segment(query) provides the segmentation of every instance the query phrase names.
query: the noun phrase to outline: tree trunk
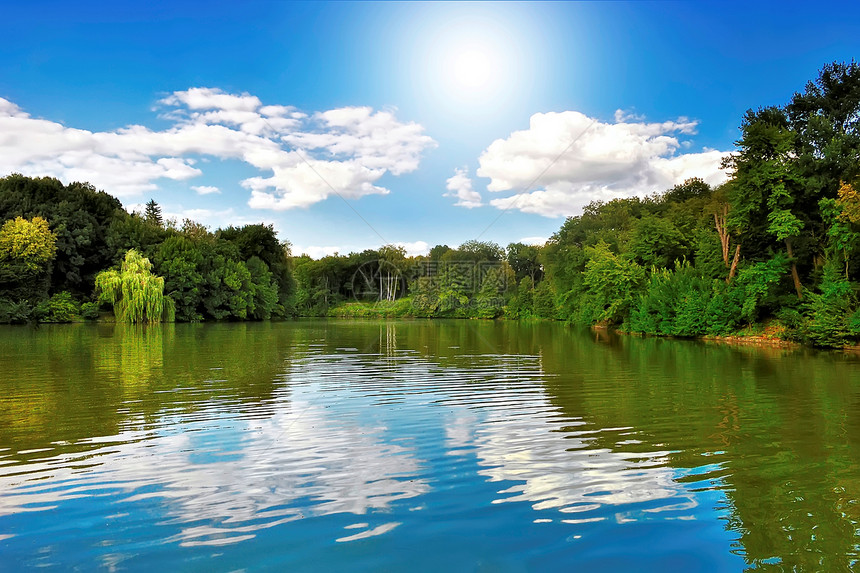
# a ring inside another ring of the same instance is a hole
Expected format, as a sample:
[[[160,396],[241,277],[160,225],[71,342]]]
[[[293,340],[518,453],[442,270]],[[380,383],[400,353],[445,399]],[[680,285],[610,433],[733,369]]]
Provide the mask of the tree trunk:
[[[730,237],[728,231],[726,222],[728,210],[728,204],[724,205],[721,213],[714,212],[715,227],[718,233],[720,239],[722,251],[722,256],[726,267],[729,267],[729,249]]]
[[[726,280],[726,283],[729,284],[735,275],[739,260],[739,254],[741,246],[739,242],[736,246],[736,248],[730,269],[729,274]]]
[[[802,287],[794,258],[792,249],[790,239],[786,238],[785,241],[788,256],[791,261],[791,271],[794,284],[797,294],[799,300],[802,300]]]

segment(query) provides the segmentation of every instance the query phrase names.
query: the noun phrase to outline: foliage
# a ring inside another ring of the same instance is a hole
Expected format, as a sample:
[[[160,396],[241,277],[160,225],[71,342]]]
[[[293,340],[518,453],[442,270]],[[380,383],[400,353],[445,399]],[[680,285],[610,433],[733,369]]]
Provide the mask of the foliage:
[[[851,321],[856,306],[849,281],[841,274],[837,264],[829,263],[825,265],[823,280],[817,292],[809,293],[808,299],[803,306],[805,321],[803,332],[810,341],[819,346],[841,346],[847,344],[851,338],[856,338],[860,333],[856,323]]]
[[[588,260],[585,266],[583,282],[586,288],[584,311],[594,322],[602,323],[619,324],[623,321],[634,299],[635,292],[645,279],[645,270],[634,261],[615,254],[610,250],[609,245],[601,241],[596,246],[585,249]]]
[[[29,322],[33,319],[33,306],[28,300],[13,300],[4,298],[0,298],[0,323],[13,324],[21,324]]]
[[[80,314],[81,318],[88,320],[95,320],[99,318],[99,303],[95,302],[85,302],[80,305]]]
[[[504,311],[505,300],[504,295],[505,289],[505,280],[501,268],[496,267],[488,270],[482,282],[482,287],[475,298],[476,308],[475,316],[479,318],[495,318],[502,315]]]
[[[418,277],[411,285],[411,292],[413,312],[415,316],[424,318],[435,316],[440,307],[440,301],[438,283],[431,277],[427,276]]]
[[[144,220],[149,224],[160,228],[164,226],[161,207],[152,199],[145,205]]]
[[[104,271],[96,276],[96,289],[100,301],[112,304],[117,321],[131,324],[140,323],[155,323],[164,321],[171,322],[174,318],[174,308],[172,300],[164,295],[164,278],[152,274],[152,265],[148,259],[143,257],[136,250],[130,250],[126,255],[120,269]]]
[[[40,217],[34,217],[31,221],[20,217],[16,217],[15,219],[6,221],[0,229],[0,264],[17,263],[25,269],[31,271],[38,271],[46,266],[54,257],[56,253],[56,234],[50,230],[48,222]]]
[[[640,219],[635,223],[627,249],[636,262],[647,268],[654,266],[665,268],[671,267],[675,261],[684,256],[686,240],[671,220],[648,215]]]
[[[34,313],[40,322],[55,323],[65,323],[72,322],[81,312],[80,306],[72,297],[71,293],[64,291],[54,295],[48,300],[41,303],[34,308]]]
[[[760,262],[742,269],[739,273],[737,282],[743,288],[744,296],[739,317],[751,323],[756,321],[761,316],[763,307],[766,311],[775,309],[777,305],[777,289],[781,279],[785,274],[788,264],[787,258],[781,254],[777,254],[768,260]]]
[[[78,298],[91,295],[95,273],[118,262],[120,254],[115,253],[107,244],[108,227],[117,218],[128,217],[118,200],[105,193],[97,191],[90,185],[83,183],[72,183],[65,185],[53,178],[32,178],[14,174],[0,179],[0,221],[22,217],[27,218],[40,217],[46,220],[56,235],[56,254],[46,279],[52,292],[68,291]]]
[[[99,272],[119,264],[130,249],[153,262],[153,273],[165,279],[165,291],[175,303],[178,320],[192,321],[210,319],[260,319],[290,316],[295,313],[295,284],[291,267],[289,243],[279,241],[271,225],[248,225],[211,233],[202,225],[186,219],[178,230],[174,224],[165,225],[158,204],[151,200],[143,216],[125,212],[117,200],[87,184],[75,183],[64,185],[56,179],[11,175],[0,180],[0,221],[15,231],[15,240],[9,239],[7,251],[23,244],[19,238],[25,230],[34,238],[42,237],[42,242],[29,241],[30,250],[18,252],[17,258],[0,260],[0,297],[8,300],[17,310],[3,315],[21,322],[23,308],[46,308],[50,294],[69,292],[76,304],[86,303],[96,287],[95,278]],[[38,250],[47,248],[51,236],[55,239],[55,257],[38,256]],[[86,306],[89,318],[97,318],[99,309]],[[39,319],[49,316],[45,313],[30,314],[28,319]],[[48,225],[54,234],[47,235]],[[27,305],[16,304],[27,300]]]
[[[628,326],[631,331],[657,335],[689,337],[727,334],[739,326],[739,319],[734,309],[738,307],[743,291],[720,280],[711,279],[701,276],[687,261],[678,265],[674,271],[663,269],[652,272],[645,292],[639,296],[632,309]]]
[[[328,316],[343,318],[378,319],[387,318],[403,318],[415,316],[412,302],[408,297],[399,299],[395,301],[379,301],[371,303],[353,302],[343,304],[331,309]]]
[[[45,298],[48,292],[51,265],[56,253],[56,234],[51,231],[46,220],[37,216],[30,220],[19,217],[6,221],[0,228],[0,296],[15,300],[23,299],[38,300]]]

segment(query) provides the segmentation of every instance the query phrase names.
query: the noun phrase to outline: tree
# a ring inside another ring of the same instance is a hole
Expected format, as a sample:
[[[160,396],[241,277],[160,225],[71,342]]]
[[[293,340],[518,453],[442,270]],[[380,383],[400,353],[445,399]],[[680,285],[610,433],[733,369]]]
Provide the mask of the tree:
[[[203,266],[204,250],[199,242],[190,239],[184,235],[170,236],[161,244],[153,259],[154,266],[158,274],[164,278],[164,291],[175,302],[176,319],[180,321],[198,321],[203,319],[202,310],[203,299],[206,294],[204,280],[200,270]]]
[[[614,254],[606,243],[602,242],[585,250],[589,261],[585,264],[584,281],[587,291],[589,311],[595,322],[620,323],[625,317],[633,301],[635,291],[643,283],[645,276],[644,269],[635,262]]]
[[[405,291],[406,287],[402,272],[405,260],[406,250],[402,246],[394,245],[384,245],[379,250],[380,259],[379,261],[378,278],[380,286],[379,291],[379,300],[392,301],[397,297],[398,293]]]
[[[152,265],[148,259],[143,257],[136,250],[130,250],[126,255],[119,271],[115,270],[104,271],[98,274],[95,281],[97,294],[100,301],[112,304],[117,321],[130,324],[143,323],[172,322],[174,318],[174,308],[173,301],[164,295],[164,279],[151,273]]]
[[[709,185],[700,178],[690,178],[677,185],[662,195],[662,201],[679,203],[687,201],[694,198],[707,198],[711,193],[711,189]]]
[[[785,113],[778,108],[770,107],[756,111],[748,110],[741,127],[742,137],[737,143],[740,151],[725,160],[724,165],[733,169],[734,181],[730,191],[731,210],[729,217],[732,227],[740,229],[760,224],[763,216],[766,232],[784,243],[791,265],[791,272],[798,299],[802,299],[802,288],[792,246],[792,239],[800,234],[804,224],[797,212],[793,210],[795,199],[799,192],[799,179],[792,159],[795,140],[795,133],[791,131]]]
[[[714,226],[720,239],[720,249],[723,259],[723,263],[729,271],[729,275],[725,282],[731,282],[738,267],[738,262],[741,252],[741,245],[739,242],[735,244],[735,253],[730,265],[729,262],[729,254],[731,246],[731,230],[729,227],[729,209],[731,209],[731,204],[729,201],[729,190],[733,182],[729,181],[716,188],[713,194],[705,206],[705,211],[714,217]]]
[[[6,221],[0,229],[0,295],[5,295],[14,300],[37,300],[47,297],[52,263],[56,254],[56,234],[51,231],[47,221],[39,216],[29,220],[18,217],[13,220]]]
[[[542,278],[543,272],[539,259],[541,252],[541,247],[533,245],[526,245],[520,242],[510,243],[507,247],[506,259],[508,263],[514,271],[518,281],[525,277],[529,277],[533,284]]]
[[[839,190],[837,199],[825,198],[820,200],[819,205],[822,216],[827,225],[827,234],[830,239],[827,250],[828,259],[833,260],[837,254],[844,260],[845,279],[849,279],[849,263],[851,259],[851,254],[857,247],[860,238],[860,234],[857,230],[857,225],[860,221],[860,196],[851,184],[843,183]]]
[[[504,251],[497,243],[473,240],[471,240],[462,244],[456,251],[457,254],[450,260],[456,260],[460,261],[467,260],[477,263],[494,262],[501,261],[504,257]]]
[[[273,276],[265,262],[255,256],[249,259],[245,264],[250,274],[253,297],[253,308],[251,311],[251,317],[258,320],[265,320],[270,318],[277,309],[278,299],[278,285],[274,280]]]
[[[50,230],[48,222],[40,217],[34,217],[31,221],[19,216],[13,220],[6,221],[0,230],[0,263],[16,263],[31,271],[38,271],[44,268],[54,257],[56,253],[56,234]]]
[[[117,199],[103,192],[97,191],[92,185],[77,182],[66,185],[54,178],[31,178],[16,173],[0,179],[0,221],[18,217],[31,218],[37,216],[47,220],[56,237],[57,256],[53,259],[50,279],[51,291],[58,292],[66,290],[78,296],[87,296],[92,293],[94,277],[100,271],[118,262],[125,251],[117,254],[106,243],[106,230],[116,216],[128,216]]]
[[[640,219],[635,225],[626,251],[638,262],[646,268],[654,266],[665,268],[670,267],[674,261],[683,257],[685,246],[685,239],[670,220],[649,215]]]
[[[144,216],[145,221],[150,224],[163,229],[163,220],[161,207],[152,199],[146,204]]]
[[[295,292],[295,282],[290,269],[290,242],[280,242],[274,229],[273,225],[252,224],[241,227],[229,227],[217,232],[217,238],[233,243],[238,249],[238,258],[247,264],[252,257],[258,257],[267,267],[277,285],[278,301],[279,306],[275,309],[277,315],[284,315],[287,309],[293,308],[293,299]]]
[[[441,259],[443,255],[452,249],[447,245],[437,245],[430,249],[428,257],[430,261],[437,262]]]

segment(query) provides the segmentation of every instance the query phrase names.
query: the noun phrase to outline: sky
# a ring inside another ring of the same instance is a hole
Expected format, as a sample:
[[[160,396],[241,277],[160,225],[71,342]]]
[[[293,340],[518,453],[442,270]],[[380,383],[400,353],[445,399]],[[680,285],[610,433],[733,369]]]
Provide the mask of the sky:
[[[0,0],[0,176],[15,172],[90,183],[119,198],[130,211],[154,198],[168,218],[195,220],[214,228],[253,223],[272,224],[296,254],[343,254],[395,243],[418,255],[437,244],[458,245],[468,240],[541,243],[591,201],[660,193],[692,176],[716,185],[727,178],[719,160],[733,149],[743,113],[750,108],[784,104],[829,62],[850,60],[860,52],[860,5],[850,3],[734,2],[444,3],[280,2],[15,2]]]

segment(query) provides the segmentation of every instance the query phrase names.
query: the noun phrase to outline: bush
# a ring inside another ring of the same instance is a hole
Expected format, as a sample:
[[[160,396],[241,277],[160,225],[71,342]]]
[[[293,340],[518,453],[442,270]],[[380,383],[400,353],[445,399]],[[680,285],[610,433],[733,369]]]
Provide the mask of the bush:
[[[34,315],[40,322],[53,323],[65,323],[72,322],[75,317],[79,314],[80,310],[79,304],[74,300],[69,292],[64,291],[54,295],[48,300],[37,305],[34,311]]]
[[[80,313],[81,317],[87,320],[95,320],[99,318],[99,304],[95,302],[86,302],[81,304]]]
[[[15,301],[7,299],[0,299],[0,323],[13,324],[21,324],[29,322],[33,319],[33,307],[27,300]]]
[[[852,337],[852,326],[856,325],[855,317],[857,312],[852,313],[851,288],[849,281],[842,276],[834,264],[828,262],[825,266],[823,279],[818,292],[809,292],[803,308],[805,318],[804,333],[814,345],[829,347],[836,347],[846,345]]]
[[[326,315],[339,318],[361,318],[372,319],[412,317],[414,309],[410,298],[402,298],[394,301],[380,301],[373,303],[365,303],[359,302],[345,303],[330,309]]]
[[[725,334],[738,327],[737,309],[742,305],[744,291],[723,281],[704,277],[686,262],[676,265],[675,271],[653,269],[645,292],[639,296],[632,308],[628,325],[630,331],[648,334],[688,337]]]

